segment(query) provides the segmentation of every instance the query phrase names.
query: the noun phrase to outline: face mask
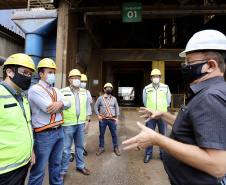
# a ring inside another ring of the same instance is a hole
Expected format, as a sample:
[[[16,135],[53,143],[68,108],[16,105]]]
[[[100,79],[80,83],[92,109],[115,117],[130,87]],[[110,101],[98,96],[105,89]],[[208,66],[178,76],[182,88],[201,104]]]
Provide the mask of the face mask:
[[[22,75],[17,72],[17,69],[13,78],[11,77],[9,77],[13,83],[19,87],[20,89],[24,90],[28,90],[29,86],[30,88],[31,82],[31,77],[29,77]]]
[[[182,76],[185,82],[189,83],[189,84],[198,79],[206,75],[208,73],[201,73],[202,68],[207,62],[203,63],[200,63],[192,65],[183,65],[181,68]]]
[[[78,87],[80,86],[80,80],[78,79],[73,79],[73,86]]]
[[[109,96],[112,92],[112,90],[108,89],[107,88],[106,92]]]
[[[154,78],[152,79],[154,84],[158,84],[159,82],[159,78]]]
[[[53,74],[47,74],[47,80],[46,81],[50,84],[52,85],[55,81],[55,75]]]
[[[85,82],[81,82],[81,87],[84,88],[86,87],[86,83]]]

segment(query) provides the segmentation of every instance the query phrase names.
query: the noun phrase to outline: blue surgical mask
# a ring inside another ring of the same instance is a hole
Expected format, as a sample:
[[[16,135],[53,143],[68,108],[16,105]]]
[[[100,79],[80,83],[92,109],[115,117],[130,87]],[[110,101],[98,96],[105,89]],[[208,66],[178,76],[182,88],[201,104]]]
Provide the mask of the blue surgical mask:
[[[87,87],[86,86],[86,82],[81,82],[80,86],[83,88]]]
[[[50,84],[52,85],[55,81],[55,74],[47,74],[47,80],[46,81]]]

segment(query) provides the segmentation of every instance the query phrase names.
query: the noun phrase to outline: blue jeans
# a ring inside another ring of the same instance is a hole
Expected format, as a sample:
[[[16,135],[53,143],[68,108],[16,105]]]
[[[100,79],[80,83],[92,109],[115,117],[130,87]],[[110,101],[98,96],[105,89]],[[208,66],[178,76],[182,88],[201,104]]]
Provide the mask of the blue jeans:
[[[166,124],[163,120],[159,119],[153,119],[149,120],[146,124],[147,127],[153,129],[151,130],[155,130],[156,126],[156,123],[158,123],[158,127],[159,133],[166,136],[167,134],[167,122]],[[145,153],[147,156],[152,157],[153,146],[149,147],[147,147]],[[160,152],[160,157],[162,157],[162,150],[163,149],[159,148]]]
[[[103,122],[99,122],[99,131],[100,129],[99,142],[100,142],[99,145],[100,148],[104,148],[104,137],[107,125],[108,125],[110,131],[112,136],[112,140],[114,148],[114,149],[117,148],[118,148],[118,143],[116,131],[117,129],[117,125],[115,125],[115,123],[116,121],[112,119],[104,119],[103,117],[102,121],[103,119]]]
[[[85,132],[83,131],[85,127],[85,124],[79,124],[77,125],[67,126],[63,126],[63,130],[65,139],[64,143],[63,154],[61,163],[61,167],[60,174],[66,174],[69,165],[69,161],[71,153],[71,147],[73,139],[74,139],[75,147],[75,152],[76,166],[77,168],[82,169],[85,167],[85,163],[83,159],[84,146],[84,142]]]
[[[60,176],[60,164],[62,157],[63,148],[64,140],[64,136],[62,128],[58,129],[60,130],[47,131],[43,131],[36,133],[34,131],[34,150],[36,157],[36,161],[35,165],[33,165],[30,171],[29,182],[28,180],[28,185],[41,185],[43,182],[44,177],[45,173],[45,169],[48,161],[49,173],[49,184],[52,185],[63,185],[63,181]]]

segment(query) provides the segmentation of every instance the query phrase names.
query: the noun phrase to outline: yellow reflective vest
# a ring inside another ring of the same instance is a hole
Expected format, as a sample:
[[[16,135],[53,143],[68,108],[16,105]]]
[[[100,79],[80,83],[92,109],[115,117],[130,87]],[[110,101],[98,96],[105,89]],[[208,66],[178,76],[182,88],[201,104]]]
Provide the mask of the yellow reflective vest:
[[[81,124],[85,123],[87,115],[86,107],[87,99],[87,93],[85,89],[81,88],[80,87],[80,91],[78,92],[80,107],[80,114],[78,118],[77,119],[76,110],[76,106],[75,97],[73,92],[71,88],[72,87],[67,87],[60,90],[63,95],[71,102],[71,106],[69,109],[65,110],[63,110],[64,122],[62,125],[63,126],[69,126],[74,125]]]
[[[25,118],[22,110],[19,103],[11,93],[2,85],[0,85],[0,174],[3,174],[12,171],[25,165],[30,161],[30,158],[33,147],[33,134],[30,121],[31,121],[31,117],[29,104],[26,98],[23,96],[23,104],[26,116]]]
[[[157,90],[154,88],[152,83],[145,87],[145,91],[147,95],[146,102],[146,107],[153,110],[157,110],[167,112],[167,100],[168,86],[166,84],[160,83],[159,82],[159,86]]]

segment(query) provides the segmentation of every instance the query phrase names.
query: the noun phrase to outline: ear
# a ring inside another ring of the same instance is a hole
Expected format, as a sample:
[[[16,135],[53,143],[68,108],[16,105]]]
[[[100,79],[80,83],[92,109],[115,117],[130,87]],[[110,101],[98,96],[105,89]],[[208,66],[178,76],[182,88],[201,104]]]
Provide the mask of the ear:
[[[68,79],[70,84],[74,83],[72,82],[74,81],[70,78]]]
[[[37,73],[39,74],[40,78],[44,75],[43,74],[42,72]]]
[[[7,76],[13,77],[15,74],[9,67],[8,69],[6,69]]]
[[[214,60],[209,60],[207,63],[207,72],[210,73],[217,69],[218,67],[218,63]]]

